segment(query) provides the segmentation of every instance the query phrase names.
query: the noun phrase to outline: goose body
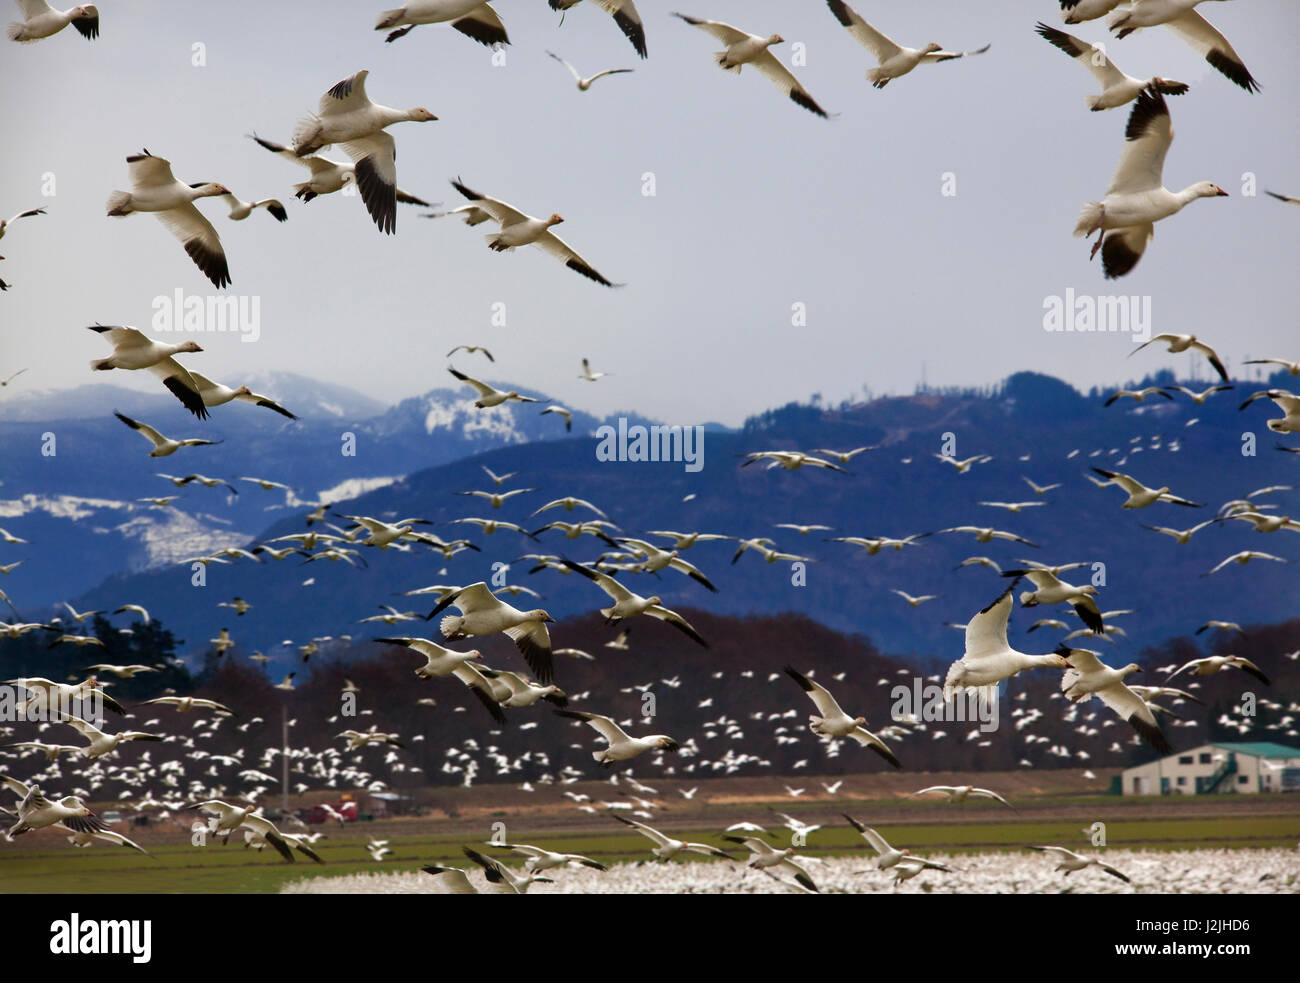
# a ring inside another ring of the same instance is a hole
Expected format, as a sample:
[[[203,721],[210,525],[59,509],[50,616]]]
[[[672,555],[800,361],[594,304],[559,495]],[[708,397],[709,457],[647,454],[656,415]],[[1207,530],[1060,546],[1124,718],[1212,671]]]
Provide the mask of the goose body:
[[[80,5],[61,11],[54,9],[44,0],[16,0],[23,18],[22,22],[13,22],[8,25],[7,34],[10,40],[23,43],[29,43],[47,38],[61,31],[70,24],[87,40],[94,40],[99,35],[99,12],[95,5]]]
[[[993,602],[973,617],[967,625],[965,651],[962,658],[952,664],[947,673],[943,688],[944,698],[948,699],[961,689],[992,686],[1022,671],[1037,668],[1069,668],[1069,663],[1058,654],[1028,655],[1012,649],[1007,641],[1007,626],[1013,603],[1012,592],[1016,584],[1014,579],[1009,587]]]

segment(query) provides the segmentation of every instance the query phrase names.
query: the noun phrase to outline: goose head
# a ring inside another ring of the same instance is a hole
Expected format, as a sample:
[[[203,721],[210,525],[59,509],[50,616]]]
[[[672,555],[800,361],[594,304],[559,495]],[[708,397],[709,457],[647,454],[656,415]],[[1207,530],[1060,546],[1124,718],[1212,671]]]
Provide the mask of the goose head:
[[[546,220],[545,225],[549,227],[560,224],[564,222],[564,218],[557,213],[554,213]]]
[[[72,19],[96,18],[100,15],[95,5],[79,5],[70,12]]]
[[[73,810],[77,815],[88,816],[93,814],[90,809],[86,806],[78,796],[70,795],[61,799],[59,804],[66,809]]]
[[[177,353],[186,353],[201,352],[204,350],[195,341],[188,341],[181,344],[177,349]]]
[[[408,110],[407,117],[409,121],[423,122],[426,121],[435,121],[439,118],[425,108],[421,107]]]
[[[866,722],[866,718],[862,716],[854,718],[854,724],[857,726],[865,726]]]
[[[214,182],[207,182],[191,186],[194,192],[194,198],[204,197],[208,197],[233,194],[224,185]]]
[[[1126,677],[1134,673],[1143,672],[1143,670],[1141,666],[1135,663],[1130,663],[1120,670],[1122,676]]]
[[[657,595],[653,595],[646,599],[650,605],[659,605],[662,603],[661,598]]]
[[[471,650],[463,654],[463,657],[467,660],[477,659],[482,660],[482,654],[480,650]]]
[[[1228,197],[1228,193],[1215,183],[1208,181],[1204,181],[1193,185],[1190,189],[1196,197],[1214,197],[1221,196]]]
[[[251,389],[247,386],[241,386],[234,391],[239,395],[252,395]]]
[[[943,50],[943,45],[934,42],[930,42],[922,50],[922,54],[927,54]]]
[[[555,621],[544,609],[535,609],[526,613],[528,620],[539,621],[545,623],[552,623]]]

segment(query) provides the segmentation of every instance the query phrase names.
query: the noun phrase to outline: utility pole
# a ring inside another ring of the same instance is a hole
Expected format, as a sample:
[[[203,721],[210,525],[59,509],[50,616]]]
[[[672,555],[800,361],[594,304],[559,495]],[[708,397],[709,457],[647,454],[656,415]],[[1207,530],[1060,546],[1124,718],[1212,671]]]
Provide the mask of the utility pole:
[[[289,775],[289,730],[287,716],[287,707],[282,706],[282,814],[288,815]]]

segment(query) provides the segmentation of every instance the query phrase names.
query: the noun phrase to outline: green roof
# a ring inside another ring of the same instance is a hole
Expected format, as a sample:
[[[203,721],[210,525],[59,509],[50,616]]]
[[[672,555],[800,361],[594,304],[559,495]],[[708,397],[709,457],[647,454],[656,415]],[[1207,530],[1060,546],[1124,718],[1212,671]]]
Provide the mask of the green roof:
[[[1273,742],[1213,742],[1212,746],[1236,753],[1240,753],[1259,758],[1300,758],[1300,749],[1286,746]]]

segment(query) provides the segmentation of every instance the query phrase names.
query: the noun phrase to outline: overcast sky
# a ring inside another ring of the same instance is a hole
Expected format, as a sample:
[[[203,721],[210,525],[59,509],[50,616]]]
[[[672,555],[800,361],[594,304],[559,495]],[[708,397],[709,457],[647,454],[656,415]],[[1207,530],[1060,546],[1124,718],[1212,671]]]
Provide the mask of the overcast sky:
[[[980,57],[923,67],[877,92],[862,77],[874,62],[817,0],[640,0],[650,57],[642,63],[610,17],[588,2],[560,17],[542,0],[496,0],[513,42],[497,67],[491,51],[443,25],[420,27],[391,45],[372,27],[381,2],[102,2],[100,39],[88,43],[71,29],[31,46],[2,42],[5,150],[0,159],[0,215],[44,204],[50,214],[15,225],[1,244],[0,371],[30,365],[27,388],[58,388],[91,381],[87,363],[107,347],[82,326],[98,321],[148,327],[156,295],[215,292],[153,216],[104,217],[109,191],[129,187],[124,156],[144,148],[169,159],[181,181],[221,181],[244,199],[278,196],[290,210],[284,226],[261,212],[234,224],[216,199],[198,203],[223,236],[236,295],[260,297],[261,340],[209,335],[189,364],[233,386],[248,372],[286,369],[348,385],[388,403],[448,383],[446,352],[457,343],[489,344],[497,365],[460,355],[458,366],[601,414],[624,408],[680,423],[729,422],[788,400],[911,392],[923,369],[930,385],[983,384],[1032,368],[1085,387],[1177,363],[1155,350],[1128,361],[1129,339],[1044,332],[1044,298],[1065,293],[1150,295],[1155,331],[1194,331],[1217,345],[1232,367],[1248,356],[1300,357],[1294,299],[1300,211],[1262,195],[1263,188],[1300,196],[1297,122],[1299,7],[1293,0],[1236,0],[1202,5],[1263,86],[1252,96],[1230,83],[1162,27],[1108,45],[1122,70],[1188,81],[1191,93],[1169,101],[1177,134],[1164,173],[1171,189],[1212,179],[1232,197],[1199,201],[1160,225],[1148,253],[1129,277],[1108,282],[1072,230],[1082,203],[1103,196],[1121,148],[1128,108],[1089,114],[1083,100],[1097,83],[1032,31],[1036,19],[1061,26],[1055,1],[855,2],[861,14],[902,44],[992,49]],[[291,196],[306,170],[257,148],[246,133],[289,142],[295,124],[333,83],[365,67],[375,102],[431,109],[439,122],[396,124],[399,186],[428,200],[463,204],[449,177],[536,215],[563,214],[558,233],[622,290],[595,285],[533,248],[495,255],[477,230],[400,205],[397,236],[380,235],[357,197],[326,196],[304,206]],[[785,37],[783,59],[802,43],[807,64],[794,71],[835,120],[813,117],[750,68],[736,78],[713,65],[716,40],[668,15],[671,9]],[[588,74],[612,66],[636,68],[579,93],[550,48]],[[577,380],[581,356],[612,375],[594,385]],[[1107,38],[1102,20],[1069,29],[1090,42]],[[807,326],[791,325],[793,304],[806,304]],[[1257,175],[1259,197],[1242,195],[1246,174]],[[493,304],[505,304],[506,326],[491,325]],[[192,66],[194,43],[205,46],[206,66]],[[55,175],[56,195],[42,197],[44,175]],[[642,195],[645,174],[654,174],[655,196]],[[944,196],[944,174],[955,177],[956,196]]]

